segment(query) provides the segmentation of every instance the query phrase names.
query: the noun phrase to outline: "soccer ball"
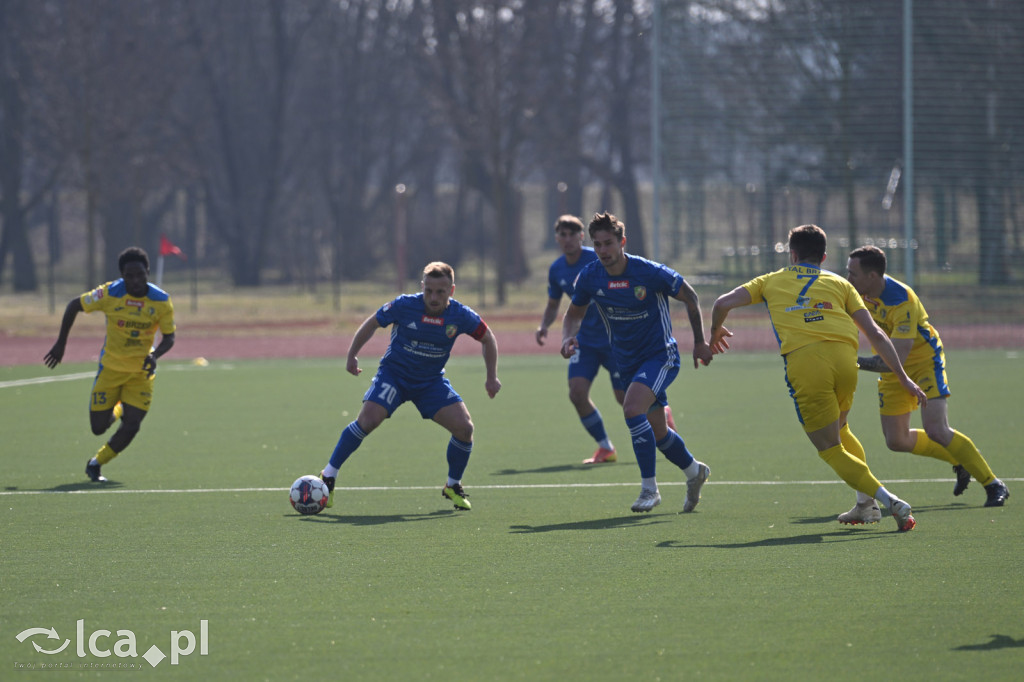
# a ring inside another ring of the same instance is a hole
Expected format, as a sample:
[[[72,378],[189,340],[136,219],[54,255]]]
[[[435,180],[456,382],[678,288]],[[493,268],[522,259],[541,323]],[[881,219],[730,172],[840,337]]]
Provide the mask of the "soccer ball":
[[[290,501],[293,508],[301,514],[306,515],[312,515],[317,514],[325,508],[330,494],[326,484],[318,476],[306,475],[296,480],[292,485],[290,491]]]

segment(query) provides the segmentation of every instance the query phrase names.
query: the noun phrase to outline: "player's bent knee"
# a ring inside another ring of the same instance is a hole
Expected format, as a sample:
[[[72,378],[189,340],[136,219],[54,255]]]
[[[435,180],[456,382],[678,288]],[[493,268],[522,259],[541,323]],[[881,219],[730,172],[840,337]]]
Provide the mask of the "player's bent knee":
[[[474,433],[474,427],[472,423],[457,426],[451,430],[452,435],[458,440],[464,442],[472,442]]]
[[[141,421],[122,419],[118,432],[124,435],[133,437],[141,430]]]
[[[896,452],[911,452],[914,446],[914,442],[915,441],[893,436],[893,437],[886,438],[886,445],[889,450]]]
[[[101,435],[105,433],[112,424],[111,415],[111,411],[107,411],[103,412],[90,412],[90,426],[94,435]]]

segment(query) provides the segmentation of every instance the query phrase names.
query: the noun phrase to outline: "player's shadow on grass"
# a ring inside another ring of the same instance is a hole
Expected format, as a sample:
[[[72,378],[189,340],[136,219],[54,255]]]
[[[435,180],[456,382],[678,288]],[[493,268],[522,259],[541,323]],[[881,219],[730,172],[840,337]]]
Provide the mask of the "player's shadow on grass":
[[[655,547],[670,549],[691,549],[702,548],[735,549],[787,546],[824,543],[828,539],[832,541],[850,541],[863,540],[877,537],[876,533],[865,534],[844,530],[828,533],[814,533],[796,536],[768,538],[746,542],[709,544],[705,543],[687,543],[671,540],[658,543]]]
[[[950,504],[938,505],[914,506],[913,513],[916,518],[920,515],[936,512],[965,510],[973,506],[965,503],[948,503]],[[807,524],[815,525],[829,523],[837,523],[838,512],[835,514],[831,514],[827,516],[803,517],[797,518],[791,522],[796,525]],[[885,523],[891,519],[891,515],[887,510],[883,510],[883,515],[880,523]]]
[[[1015,639],[1007,635],[995,634],[989,635],[991,641],[981,644],[971,644],[958,646],[953,648],[954,651],[986,651],[1010,648],[1024,648],[1024,638],[1020,639]]]
[[[39,490],[51,492],[64,492],[99,491],[123,488],[124,483],[114,480],[109,479],[104,482],[80,481],[80,482],[60,484],[49,488],[44,488]]]
[[[642,515],[627,516],[603,519],[598,519],[536,526],[524,525],[518,525],[510,526],[510,532],[515,534],[532,533],[541,533],[559,531],[604,530],[623,528],[640,525],[651,525],[655,523],[663,523],[669,520],[662,515],[654,516]]]
[[[525,474],[547,474],[584,471],[600,469],[605,467],[581,464],[565,464],[529,469],[504,469],[494,472],[493,475],[506,476]]]
[[[338,514],[329,514],[323,513],[316,515],[300,516],[299,520],[303,522],[324,523],[334,523],[362,527],[383,525],[395,523],[402,523],[424,521],[443,518],[453,517],[458,513],[453,510],[438,510],[432,512],[421,514],[354,515]]]

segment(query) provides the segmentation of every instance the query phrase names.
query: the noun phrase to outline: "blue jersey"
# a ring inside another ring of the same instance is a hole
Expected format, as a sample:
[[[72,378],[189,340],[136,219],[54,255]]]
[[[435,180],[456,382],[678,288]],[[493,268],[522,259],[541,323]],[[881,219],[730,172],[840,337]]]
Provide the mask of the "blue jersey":
[[[611,276],[599,261],[586,265],[580,273],[576,282],[572,302],[580,307],[595,302],[611,337],[614,357],[620,369],[631,367],[648,358],[667,352],[670,357],[678,354],[677,344],[673,336],[668,299],[678,293],[684,281],[681,275],[668,267],[634,255],[628,255],[626,268],[621,275]]]
[[[563,293],[571,300],[574,293],[574,283],[581,270],[588,264],[599,260],[591,247],[582,247],[580,255],[575,264],[569,264],[564,255],[555,260],[549,268],[548,281],[548,298],[560,300]],[[608,348],[610,344],[607,330],[595,305],[590,305],[586,312],[577,337],[580,344],[589,348],[598,349]]]
[[[433,380],[442,375],[456,338],[460,334],[467,334],[477,340],[482,338],[487,329],[486,325],[475,311],[453,299],[449,299],[449,305],[440,316],[427,315],[422,294],[403,295],[384,305],[376,313],[376,320],[383,327],[392,326],[390,344],[381,359],[381,364],[411,384]]]

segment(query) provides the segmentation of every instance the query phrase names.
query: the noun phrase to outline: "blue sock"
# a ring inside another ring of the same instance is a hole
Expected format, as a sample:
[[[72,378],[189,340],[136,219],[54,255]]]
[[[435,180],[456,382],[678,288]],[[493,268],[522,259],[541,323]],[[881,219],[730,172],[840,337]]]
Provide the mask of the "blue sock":
[[[656,476],[656,451],[655,436],[645,413],[625,420],[629,429],[635,454],[642,478],[652,478]]]
[[[473,446],[472,442],[463,442],[452,436],[447,447],[448,476],[451,481],[457,482],[461,480],[469,460]]]
[[[347,459],[361,444],[366,435],[360,428],[357,422],[353,420],[343,431],[329,461],[331,467],[339,469]]]
[[[581,418],[581,423],[587,431],[598,444],[603,443],[607,438],[606,432],[600,412],[596,410],[593,413],[586,417]]]
[[[683,440],[680,435],[670,429],[666,438],[657,444],[657,448],[665,455],[668,460],[680,468],[685,470],[694,460],[694,458],[687,448]]]

